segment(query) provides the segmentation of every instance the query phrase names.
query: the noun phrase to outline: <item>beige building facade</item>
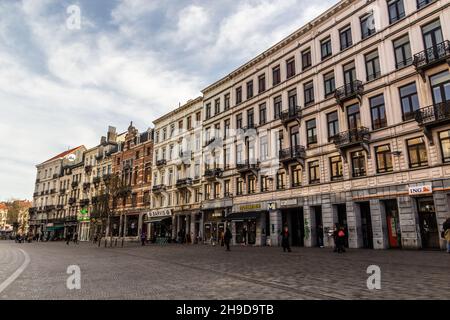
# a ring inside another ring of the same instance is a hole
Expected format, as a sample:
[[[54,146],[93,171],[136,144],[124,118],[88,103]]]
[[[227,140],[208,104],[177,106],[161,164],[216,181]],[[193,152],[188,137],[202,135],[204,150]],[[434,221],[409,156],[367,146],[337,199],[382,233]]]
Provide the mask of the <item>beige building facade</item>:
[[[333,246],[333,239],[328,236],[336,224],[345,227],[347,234],[346,245],[352,248],[437,248],[445,246],[439,236],[443,222],[449,215],[450,168],[449,164],[450,84],[449,62],[450,58],[450,1],[352,1],[346,0],[339,3],[320,16],[227,76],[204,89],[203,127],[206,136],[214,128],[219,142],[212,148],[208,146],[204,151],[221,160],[221,165],[211,164],[220,172],[203,183],[203,210],[222,211],[232,230],[234,243],[267,244],[278,245],[280,232],[285,225],[289,226],[293,246]],[[226,133],[229,128],[238,132]]]

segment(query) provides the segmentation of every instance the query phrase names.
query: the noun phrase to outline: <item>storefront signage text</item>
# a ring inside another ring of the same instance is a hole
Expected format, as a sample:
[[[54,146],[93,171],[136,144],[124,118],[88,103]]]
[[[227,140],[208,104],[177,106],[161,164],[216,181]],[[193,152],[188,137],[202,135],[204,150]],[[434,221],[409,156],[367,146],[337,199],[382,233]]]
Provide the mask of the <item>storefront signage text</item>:
[[[154,210],[147,213],[147,217],[149,218],[154,217],[172,216],[172,212],[171,209],[163,209],[159,210]]]
[[[297,205],[297,199],[290,199],[288,200],[281,200],[280,203],[281,206],[292,206]]]
[[[409,190],[409,195],[414,196],[414,195],[418,195],[431,194],[432,192],[432,186],[430,185],[425,185],[423,186],[410,187]]]
[[[240,211],[245,211],[260,210],[262,207],[260,203],[256,203],[258,204],[251,204],[245,205],[241,205],[239,208]]]

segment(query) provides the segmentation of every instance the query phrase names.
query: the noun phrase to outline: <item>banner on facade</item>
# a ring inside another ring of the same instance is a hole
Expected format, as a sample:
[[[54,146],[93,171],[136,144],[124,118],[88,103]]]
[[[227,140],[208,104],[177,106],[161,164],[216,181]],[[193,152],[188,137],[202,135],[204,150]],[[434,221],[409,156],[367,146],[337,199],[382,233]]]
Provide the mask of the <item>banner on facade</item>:
[[[297,199],[289,199],[287,200],[281,200],[280,202],[280,206],[284,207],[289,206],[296,206],[298,204]]]
[[[149,212],[147,212],[147,218],[162,217],[168,216],[172,216],[172,210],[170,209],[162,209],[158,210],[153,210]]]
[[[409,189],[409,195],[414,196],[418,196],[423,195],[432,194],[432,186],[430,185],[423,185],[425,186],[421,186],[411,187]]]
[[[261,210],[262,208],[262,207],[261,203],[254,203],[256,204],[251,204],[243,205],[239,206],[239,211],[250,211]]]

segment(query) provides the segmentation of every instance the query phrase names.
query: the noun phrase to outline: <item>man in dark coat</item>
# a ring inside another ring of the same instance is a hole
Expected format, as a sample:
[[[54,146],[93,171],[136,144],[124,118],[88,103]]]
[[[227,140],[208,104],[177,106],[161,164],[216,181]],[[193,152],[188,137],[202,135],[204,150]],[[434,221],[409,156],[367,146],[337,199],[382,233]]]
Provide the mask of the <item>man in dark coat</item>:
[[[286,250],[289,252],[291,252],[291,250],[289,242],[289,238],[290,234],[289,233],[288,226],[285,226],[282,232],[281,231],[282,241],[283,252],[286,252]]]
[[[226,247],[226,251],[230,251],[230,242],[232,238],[232,234],[230,229],[229,228],[228,226],[226,229],[226,231],[224,235],[224,240]]]

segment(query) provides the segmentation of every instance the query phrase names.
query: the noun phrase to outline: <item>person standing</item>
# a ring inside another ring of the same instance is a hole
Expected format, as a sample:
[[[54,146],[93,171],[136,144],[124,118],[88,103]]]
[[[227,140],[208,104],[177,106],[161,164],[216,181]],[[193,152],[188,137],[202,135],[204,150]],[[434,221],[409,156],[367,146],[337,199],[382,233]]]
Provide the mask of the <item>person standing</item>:
[[[338,230],[337,237],[337,251],[338,253],[342,253],[345,252],[344,246],[345,242],[345,231],[344,227],[341,226]]]
[[[232,238],[232,234],[230,228],[228,227],[227,226],[226,231],[224,235],[224,240],[226,247],[226,251],[230,251],[230,243]]]
[[[74,244],[78,244],[78,235],[77,231],[75,231],[73,236],[73,240]]]
[[[291,250],[289,242],[289,238],[290,236],[288,226],[285,226],[281,234],[282,240],[282,242],[283,252],[287,252],[285,251],[291,252]]]
[[[334,242],[334,248],[333,252],[338,252],[338,236],[339,228],[339,224],[336,223],[333,230],[332,235]]]
[[[320,248],[323,248],[324,246],[324,241],[323,228],[322,224],[319,224],[317,228],[317,234],[318,244]]]
[[[447,253],[450,253],[450,218],[446,218],[448,219],[443,223],[443,229],[444,229],[443,233],[443,237],[446,241],[447,247]]]
[[[147,235],[145,231],[142,231],[141,234],[141,245],[144,246],[145,246],[145,243]]]
[[[65,239],[66,241],[66,245],[69,245],[70,239],[70,233],[68,232],[67,231]]]

